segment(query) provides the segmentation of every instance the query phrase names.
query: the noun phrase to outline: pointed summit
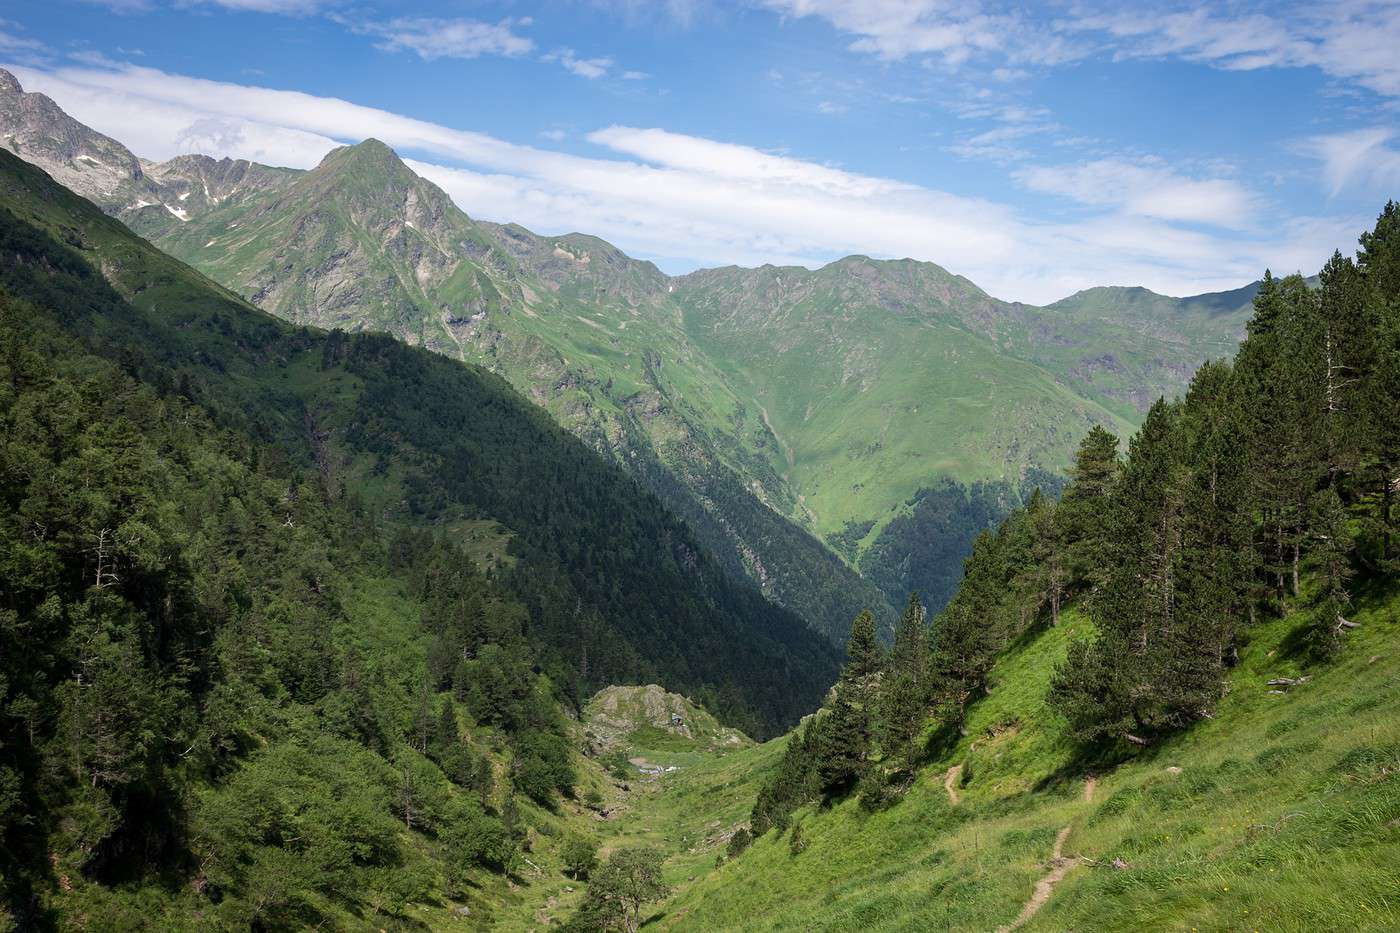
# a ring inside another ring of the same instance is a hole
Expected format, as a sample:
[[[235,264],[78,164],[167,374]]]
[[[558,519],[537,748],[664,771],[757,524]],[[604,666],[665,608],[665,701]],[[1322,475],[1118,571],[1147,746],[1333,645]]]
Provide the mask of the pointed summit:
[[[328,152],[319,165],[318,170],[328,168],[342,168],[350,166],[377,167],[382,171],[413,176],[412,172],[393,149],[378,139],[368,138],[356,144],[339,147]]]
[[[0,93],[7,94],[23,94],[23,89],[19,81],[12,73],[0,67]]]

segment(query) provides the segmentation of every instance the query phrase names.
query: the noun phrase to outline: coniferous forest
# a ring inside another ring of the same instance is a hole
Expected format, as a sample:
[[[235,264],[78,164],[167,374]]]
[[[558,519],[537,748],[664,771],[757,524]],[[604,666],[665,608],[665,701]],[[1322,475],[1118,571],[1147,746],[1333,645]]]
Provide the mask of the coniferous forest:
[[[613,681],[665,677],[757,734],[776,730],[820,697],[835,652],[797,619],[721,575],[680,524],[635,486],[490,377],[381,337],[307,331],[279,324],[149,247],[32,167],[0,152],[0,339],[3,508],[0,587],[4,897],[20,926],[55,924],[42,895],[87,879],[81,915],[98,929],[140,926],[147,894],[174,911],[159,923],[266,928],[312,925],[346,906],[392,917],[436,883],[460,893],[471,870],[507,871],[524,837],[517,797],[549,807],[574,793],[573,743],[564,724],[590,690]],[[484,572],[455,532],[468,523],[504,524],[514,531]],[[412,850],[398,826],[425,840],[430,854]],[[428,879],[422,865],[450,866],[446,879]],[[97,269],[115,265],[114,287]]]

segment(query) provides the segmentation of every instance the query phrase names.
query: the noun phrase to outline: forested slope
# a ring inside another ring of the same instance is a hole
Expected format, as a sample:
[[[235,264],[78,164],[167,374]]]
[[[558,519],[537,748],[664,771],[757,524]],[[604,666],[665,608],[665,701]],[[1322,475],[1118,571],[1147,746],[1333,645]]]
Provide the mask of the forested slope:
[[[123,359],[139,374],[143,367],[239,425],[259,439],[276,442],[294,459],[312,464],[335,493],[357,493],[389,520],[445,525],[482,518],[500,521],[513,537],[513,569],[502,581],[532,606],[531,637],[550,648],[556,671],[592,684],[663,677],[688,690],[724,692],[727,711],[757,732],[802,713],[830,680],[831,651],[792,614],[770,605],[752,588],[726,579],[681,523],[632,481],[568,435],[496,377],[374,334],[349,336],[289,326],[243,303],[127,232],[124,227],[16,158],[0,153],[7,230],[14,241],[3,271],[10,292],[30,299],[104,356]],[[67,240],[61,245],[38,233],[35,224]]]
[[[0,815],[6,919],[43,926],[62,916],[99,928],[330,925],[378,927],[424,897],[470,897],[473,872],[508,871],[527,832],[520,815],[527,797],[551,808],[576,785],[563,711],[577,708],[590,683],[661,678],[760,733],[791,721],[820,700],[834,668],[830,646],[795,617],[727,578],[657,501],[554,424],[496,377],[376,335],[348,336],[292,327],[256,310],[154,249],[34,168],[0,152],[0,641]],[[484,526],[509,536],[491,571],[481,571],[462,546]]]

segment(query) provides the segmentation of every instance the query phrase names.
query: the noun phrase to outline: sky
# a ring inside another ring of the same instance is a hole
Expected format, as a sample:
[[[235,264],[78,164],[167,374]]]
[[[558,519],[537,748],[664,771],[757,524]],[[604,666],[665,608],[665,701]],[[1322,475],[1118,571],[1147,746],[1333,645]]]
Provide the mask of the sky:
[[[1003,299],[1045,303],[1094,285],[1142,285],[1172,296],[1235,288],[1272,271],[1314,273],[1336,248],[1349,253],[1389,197],[1400,197],[1400,0],[1349,0],[1318,4],[1071,2],[1038,5],[922,0],[387,0],[8,0],[0,9],[0,60],[29,90],[47,93],[71,114],[153,161],[192,151],[310,169],[333,147],[373,136],[389,144],[473,217],[520,224],[545,235],[576,231],[597,235],[673,274],[713,265],[818,264],[852,253],[936,262]]]

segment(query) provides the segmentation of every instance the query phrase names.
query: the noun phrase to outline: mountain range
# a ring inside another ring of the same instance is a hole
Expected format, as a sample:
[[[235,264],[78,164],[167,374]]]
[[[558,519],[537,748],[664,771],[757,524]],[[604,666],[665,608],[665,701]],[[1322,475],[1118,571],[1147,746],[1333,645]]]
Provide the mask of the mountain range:
[[[730,575],[751,577],[771,597],[838,641],[855,611],[872,606],[886,626],[910,589],[920,589],[935,607],[950,592],[974,535],[1066,469],[1077,440],[1095,424],[1126,437],[1155,398],[1178,394],[1201,361],[1230,354],[1242,335],[1254,287],[1178,300],[1137,288],[1095,288],[1042,308],[1002,301],[933,263],[851,256],[821,267],[718,268],[672,277],[593,236],[540,236],[518,226],[475,220],[378,140],[336,149],[308,172],[190,154],[154,164],[71,118],[43,94],[25,93],[13,76],[0,70],[0,142],[159,246],[252,303],[288,321],[350,331],[379,331],[498,373],[592,448],[626,467],[692,527]],[[910,543],[910,526],[938,529],[947,546],[917,548]]]

